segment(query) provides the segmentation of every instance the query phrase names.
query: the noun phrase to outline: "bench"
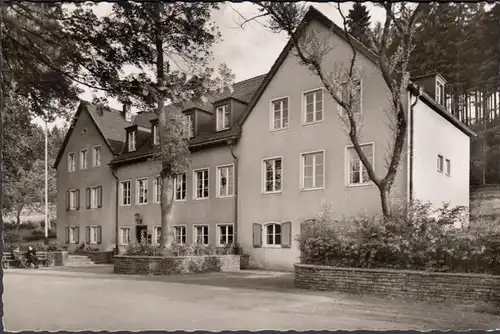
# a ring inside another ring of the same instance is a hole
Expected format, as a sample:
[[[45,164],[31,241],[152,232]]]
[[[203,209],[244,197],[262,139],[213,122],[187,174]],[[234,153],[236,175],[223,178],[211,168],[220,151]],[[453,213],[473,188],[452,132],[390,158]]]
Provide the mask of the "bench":
[[[26,263],[27,259],[26,254],[26,252],[20,253],[21,261],[19,259],[15,259],[14,256],[12,252],[4,252],[2,258],[2,265],[3,269],[7,269],[12,266],[21,267],[23,267],[23,263]],[[36,256],[38,259],[39,265],[48,266],[49,262],[48,252],[38,252],[37,251]]]

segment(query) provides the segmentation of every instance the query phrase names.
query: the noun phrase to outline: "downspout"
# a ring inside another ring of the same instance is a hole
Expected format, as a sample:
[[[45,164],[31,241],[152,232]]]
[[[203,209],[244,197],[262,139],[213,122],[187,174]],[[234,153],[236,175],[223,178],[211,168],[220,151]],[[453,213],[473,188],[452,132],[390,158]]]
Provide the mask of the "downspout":
[[[115,255],[119,255],[119,225],[118,212],[119,192],[119,180],[117,176],[115,175],[114,171],[114,167],[111,167],[111,172],[115,180],[116,187],[115,192]]]
[[[413,177],[414,179],[413,172],[414,168],[413,167],[413,163],[414,159],[413,158],[414,136],[414,108],[417,103],[422,92],[422,88],[419,86],[412,85],[412,89],[410,89],[409,108],[410,127],[409,132],[409,181],[409,195],[408,193],[409,204],[411,204],[414,198],[413,193]],[[416,98],[414,103],[411,103],[412,95]]]
[[[234,162],[234,181],[235,179],[234,186],[234,227],[235,243],[238,243],[238,179],[238,158],[235,154],[234,152],[234,148],[235,140],[233,139],[229,139],[228,138],[227,143],[229,146],[231,155],[232,155]]]

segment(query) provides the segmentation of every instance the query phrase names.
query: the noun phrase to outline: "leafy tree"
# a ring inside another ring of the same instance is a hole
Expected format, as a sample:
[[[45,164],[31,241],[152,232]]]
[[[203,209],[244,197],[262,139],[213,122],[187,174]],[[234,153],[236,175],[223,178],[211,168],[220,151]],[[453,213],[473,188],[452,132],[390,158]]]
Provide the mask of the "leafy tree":
[[[362,3],[354,3],[352,8],[349,11],[347,17],[347,25],[348,31],[352,36],[356,38],[365,45],[368,46],[371,44],[370,41],[370,16],[366,6]]]

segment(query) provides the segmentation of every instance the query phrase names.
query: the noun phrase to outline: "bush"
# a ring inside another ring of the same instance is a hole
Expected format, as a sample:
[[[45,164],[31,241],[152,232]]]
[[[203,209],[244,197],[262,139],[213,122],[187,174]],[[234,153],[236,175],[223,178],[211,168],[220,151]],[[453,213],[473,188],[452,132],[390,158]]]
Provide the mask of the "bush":
[[[298,239],[302,263],[346,267],[406,269],[451,272],[468,272],[500,274],[500,232],[493,229],[486,231],[474,231],[462,228],[454,228],[454,222],[464,222],[465,207],[450,208],[446,205],[437,210],[432,210],[430,204],[417,203],[407,207],[399,207],[390,219],[383,219],[379,217],[363,217],[334,219],[329,207],[324,207],[316,219],[303,222],[302,231]]]
[[[183,244],[173,243],[170,248],[166,249],[161,246],[147,243],[148,242],[143,242],[139,243],[130,243],[126,248],[126,255],[159,256],[197,256],[216,255],[237,254],[241,252],[239,245],[229,245],[221,249],[218,249],[214,247],[201,244]]]

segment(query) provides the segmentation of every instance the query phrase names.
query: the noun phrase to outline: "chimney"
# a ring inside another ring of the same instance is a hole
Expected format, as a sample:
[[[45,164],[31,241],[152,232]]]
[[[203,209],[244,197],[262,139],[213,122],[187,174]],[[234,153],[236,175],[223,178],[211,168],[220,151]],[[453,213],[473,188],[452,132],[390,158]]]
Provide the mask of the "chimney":
[[[124,103],[122,107],[122,111],[120,113],[123,118],[127,121],[130,121],[131,117],[130,110],[130,104],[128,103]]]

